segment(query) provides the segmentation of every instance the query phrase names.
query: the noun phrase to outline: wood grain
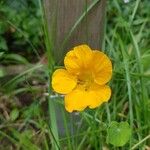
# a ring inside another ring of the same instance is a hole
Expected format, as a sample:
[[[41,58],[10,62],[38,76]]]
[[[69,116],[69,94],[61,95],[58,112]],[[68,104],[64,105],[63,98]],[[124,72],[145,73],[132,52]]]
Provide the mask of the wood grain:
[[[49,31],[50,35],[50,39],[53,44],[53,50],[55,58],[56,59],[58,63],[62,62],[64,54],[73,47],[77,45],[85,43],[89,45],[90,45],[90,47],[94,49],[98,49],[101,48],[103,38],[104,22],[106,0],[101,0],[91,9],[73,32],[67,41],[63,45],[63,42],[65,38],[68,34],[71,29],[80,16],[85,12],[87,7],[94,1],[92,0],[45,0],[45,8]]]

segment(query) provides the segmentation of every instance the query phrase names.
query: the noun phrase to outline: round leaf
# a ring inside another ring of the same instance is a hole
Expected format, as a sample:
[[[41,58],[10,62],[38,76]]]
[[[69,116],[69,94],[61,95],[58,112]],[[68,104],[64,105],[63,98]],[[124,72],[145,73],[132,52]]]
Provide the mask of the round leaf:
[[[115,146],[122,146],[126,144],[130,138],[131,134],[131,130],[129,124],[126,122],[121,122],[119,123],[114,121],[112,122],[111,123],[107,131],[107,142]]]

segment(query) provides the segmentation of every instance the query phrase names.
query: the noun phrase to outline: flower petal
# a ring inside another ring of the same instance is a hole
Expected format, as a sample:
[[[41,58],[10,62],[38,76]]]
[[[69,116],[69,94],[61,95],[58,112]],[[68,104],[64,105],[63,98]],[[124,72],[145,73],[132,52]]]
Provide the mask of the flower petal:
[[[83,68],[87,68],[91,62],[92,56],[92,50],[86,45],[79,45],[81,46],[73,47],[75,48],[67,53],[65,58],[64,61],[65,66],[68,71],[74,74],[79,74],[80,72]]]
[[[98,84],[100,85],[104,85],[106,83],[111,79],[112,75],[112,64],[109,58],[103,53],[99,51],[95,50],[93,52],[93,60],[91,65],[93,66],[94,77],[94,81]]]
[[[89,107],[91,108],[95,108],[99,106],[103,103],[108,101],[110,99],[111,95],[111,90],[109,86],[105,85],[101,86],[97,84],[93,84],[90,89],[89,89],[92,96],[93,96],[93,100],[90,100],[90,104]]]
[[[84,87],[78,85],[73,91],[66,95],[65,96],[65,107],[68,112],[71,112],[75,110],[77,111],[81,111],[85,109],[88,105],[90,108],[94,108],[100,106],[103,102],[107,102],[109,99],[111,95],[111,91],[109,87],[105,85],[103,86],[99,86],[101,85],[94,84],[89,90],[85,91]]]
[[[52,80],[52,86],[55,91],[62,94],[66,94],[72,91],[75,87],[77,83],[77,79],[66,71],[65,69],[58,69],[53,73]]]
[[[70,93],[66,95],[65,96],[65,107],[68,112],[71,112],[75,110],[80,111],[84,110],[87,106],[88,105],[87,98],[87,94],[81,86],[77,86],[77,88],[75,89]]]

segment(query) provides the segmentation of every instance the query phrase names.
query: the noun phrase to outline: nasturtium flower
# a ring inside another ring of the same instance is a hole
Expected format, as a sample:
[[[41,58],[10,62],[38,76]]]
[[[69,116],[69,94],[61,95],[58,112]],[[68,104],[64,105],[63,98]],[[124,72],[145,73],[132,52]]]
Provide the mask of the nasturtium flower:
[[[109,86],[105,84],[111,79],[112,75],[112,64],[110,60],[104,53],[97,50],[91,50],[90,46],[84,45],[80,45],[76,47],[75,47],[67,53],[65,57],[64,62],[65,69],[58,69],[53,73],[52,78],[52,86],[54,90],[58,93],[63,94],[65,95],[64,99],[65,103],[65,107],[68,112],[77,111],[81,111],[85,109],[87,107],[91,108],[95,108],[99,106],[103,103],[108,101],[110,98],[111,94],[111,90]]]

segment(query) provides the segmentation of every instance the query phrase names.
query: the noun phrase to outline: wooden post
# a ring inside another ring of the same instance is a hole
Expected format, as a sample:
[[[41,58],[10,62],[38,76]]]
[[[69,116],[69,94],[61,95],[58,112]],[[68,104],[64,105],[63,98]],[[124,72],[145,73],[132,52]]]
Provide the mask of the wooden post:
[[[104,23],[105,12],[106,0],[45,0],[44,3],[46,14],[51,43],[55,58],[55,59],[57,63],[62,62],[64,57],[63,57],[65,53],[73,47],[77,45],[85,43],[89,45],[94,49],[98,49],[101,48],[102,44],[103,37]]]

